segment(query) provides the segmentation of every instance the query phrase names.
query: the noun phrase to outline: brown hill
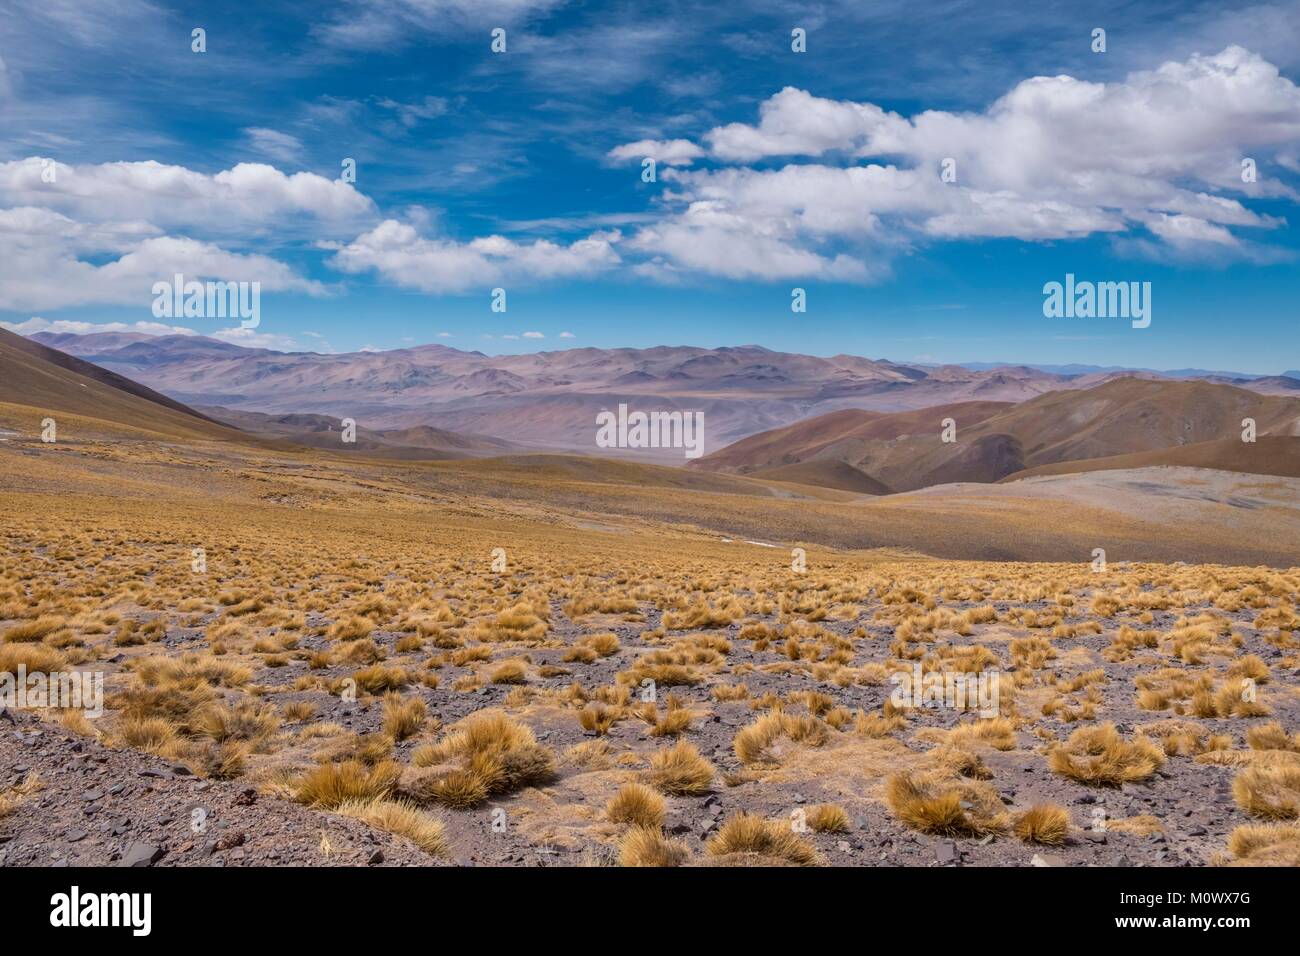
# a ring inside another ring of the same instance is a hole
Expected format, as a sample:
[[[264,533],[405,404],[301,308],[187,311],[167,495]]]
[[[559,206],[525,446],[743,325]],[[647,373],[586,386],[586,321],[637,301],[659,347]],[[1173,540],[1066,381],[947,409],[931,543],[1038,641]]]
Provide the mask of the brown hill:
[[[1029,477],[1098,471],[1122,470],[1162,466],[1175,466],[1203,468],[1262,475],[1300,477],[1300,436],[1263,436],[1253,443],[1242,442],[1238,439],[1224,439],[1150,451],[1045,465],[1020,471],[1003,478],[1000,482],[1014,482]]]
[[[872,495],[883,495],[893,493],[887,486],[847,463],[836,459],[819,459],[773,468],[761,469],[751,473],[752,477],[770,480],[795,483]]]
[[[358,423],[355,442],[344,444],[341,439],[342,419],[321,414],[297,413],[278,415],[229,409],[221,406],[203,406],[202,410],[216,420],[227,423],[250,434],[332,452],[363,453],[367,456],[408,460],[440,460],[504,454],[519,448],[511,443],[481,436],[466,435],[426,426],[389,430],[369,429]]]
[[[72,414],[174,437],[232,440],[244,440],[247,436],[184,405],[120,375],[0,328],[0,403],[27,406],[42,412]]]
[[[695,462],[697,468],[746,474],[777,466],[830,458],[841,461],[900,492],[950,482],[993,482],[1032,469],[1061,464],[1054,472],[1076,470],[1071,463],[1120,455],[1141,455],[1203,443],[1224,442],[1222,449],[1200,453],[1206,461],[1235,461],[1237,470],[1251,470],[1254,461],[1269,474],[1288,474],[1285,464],[1271,464],[1265,454],[1233,456],[1245,417],[1254,418],[1259,437],[1300,435],[1300,398],[1263,395],[1239,387],[1202,382],[1119,378],[1088,389],[1053,392],[1011,406],[1004,403],[963,403],[895,414],[840,411],[751,437]],[[956,442],[942,442],[943,419],[955,422]],[[1172,460],[1190,465],[1197,455]],[[1144,464],[1164,464],[1159,455]]]

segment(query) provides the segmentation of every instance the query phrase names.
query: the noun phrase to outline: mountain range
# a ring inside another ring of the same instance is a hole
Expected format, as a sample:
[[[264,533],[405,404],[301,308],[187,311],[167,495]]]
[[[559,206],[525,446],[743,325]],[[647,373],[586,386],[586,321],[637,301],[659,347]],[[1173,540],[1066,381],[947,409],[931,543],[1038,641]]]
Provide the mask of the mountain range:
[[[923,366],[848,355],[821,357],[773,351],[762,347],[611,349],[584,348],[519,355],[491,356],[435,344],[388,351],[329,354],[249,348],[196,335],[151,336],[139,333],[40,333],[31,339],[108,369],[237,426],[291,440],[320,434],[320,422],[284,420],[284,416],[312,415],[352,419],[377,442],[401,445],[406,440],[381,437],[419,427],[435,430],[416,441],[455,454],[493,454],[504,448],[602,453],[595,443],[597,413],[625,404],[634,409],[703,411],[706,423],[705,451],[715,451],[759,433],[845,409],[889,414],[968,402],[1017,403],[1062,390],[1087,389],[1120,378],[1161,379],[1156,373],[1110,370],[1076,373],[1053,372],[1022,365],[975,369],[959,365]],[[1273,376],[1230,381],[1257,393],[1300,395],[1300,380]],[[629,457],[681,463],[680,450],[624,450]],[[249,419],[254,412],[280,421]]]

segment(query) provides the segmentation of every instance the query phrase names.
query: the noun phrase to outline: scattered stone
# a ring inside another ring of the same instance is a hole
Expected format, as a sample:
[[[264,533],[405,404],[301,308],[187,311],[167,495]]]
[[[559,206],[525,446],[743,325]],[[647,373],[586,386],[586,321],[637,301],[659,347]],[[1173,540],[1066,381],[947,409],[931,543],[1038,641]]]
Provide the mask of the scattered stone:
[[[165,851],[160,847],[154,844],[137,842],[130,845],[117,865],[121,867],[134,868],[150,867],[165,855]]]

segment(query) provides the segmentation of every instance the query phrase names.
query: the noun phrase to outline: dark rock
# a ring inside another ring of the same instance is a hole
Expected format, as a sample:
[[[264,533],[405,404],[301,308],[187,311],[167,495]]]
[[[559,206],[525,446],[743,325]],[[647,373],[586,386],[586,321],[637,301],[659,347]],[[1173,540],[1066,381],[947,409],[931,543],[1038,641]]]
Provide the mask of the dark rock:
[[[155,844],[136,842],[129,846],[118,863],[118,867],[139,868],[152,866],[165,855],[165,851]]]

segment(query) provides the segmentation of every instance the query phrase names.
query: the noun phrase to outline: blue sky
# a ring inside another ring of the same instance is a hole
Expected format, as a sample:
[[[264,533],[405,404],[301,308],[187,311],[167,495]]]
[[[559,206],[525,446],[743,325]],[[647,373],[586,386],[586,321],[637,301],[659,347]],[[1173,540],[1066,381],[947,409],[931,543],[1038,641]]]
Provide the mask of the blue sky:
[[[335,351],[434,342],[492,353],[585,346],[759,345],[818,354],[845,352],[910,361],[1013,361],[1277,371],[1300,367],[1297,195],[1300,166],[1300,3],[1048,3],[991,9],[988,3],[728,3],[585,3],[556,0],[385,0],[327,5],[0,0],[0,244],[0,320],[21,330],[152,323],[150,286],[181,268],[191,277],[261,281],[263,315],[256,331],[197,317],[176,324],[248,344]],[[1124,319],[1044,319],[1042,286],[1070,272],[1085,280],[1151,282],[1153,324],[1137,331]],[[1258,181],[1243,184],[1237,168],[1245,156],[1255,160]],[[807,289],[808,312],[790,312],[791,288]],[[643,156],[657,156],[657,182],[641,182]],[[489,311],[493,287],[507,289],[508,311]],[[356,159],[356,183],[338,182],[344,158]],[[807,30],[807,53],[791,52],[793,27]],[[493,28],[506,29],[506,53],[490,51]],[[207,52],[191,52],[193,28],[206,30]],[[1106,52],[1092,51],[1094,27],[1106,29]],[[940,181],[942,160],[952,157],[956,181]],[[41,180],[42,160],[55,163],[55,183]]]

